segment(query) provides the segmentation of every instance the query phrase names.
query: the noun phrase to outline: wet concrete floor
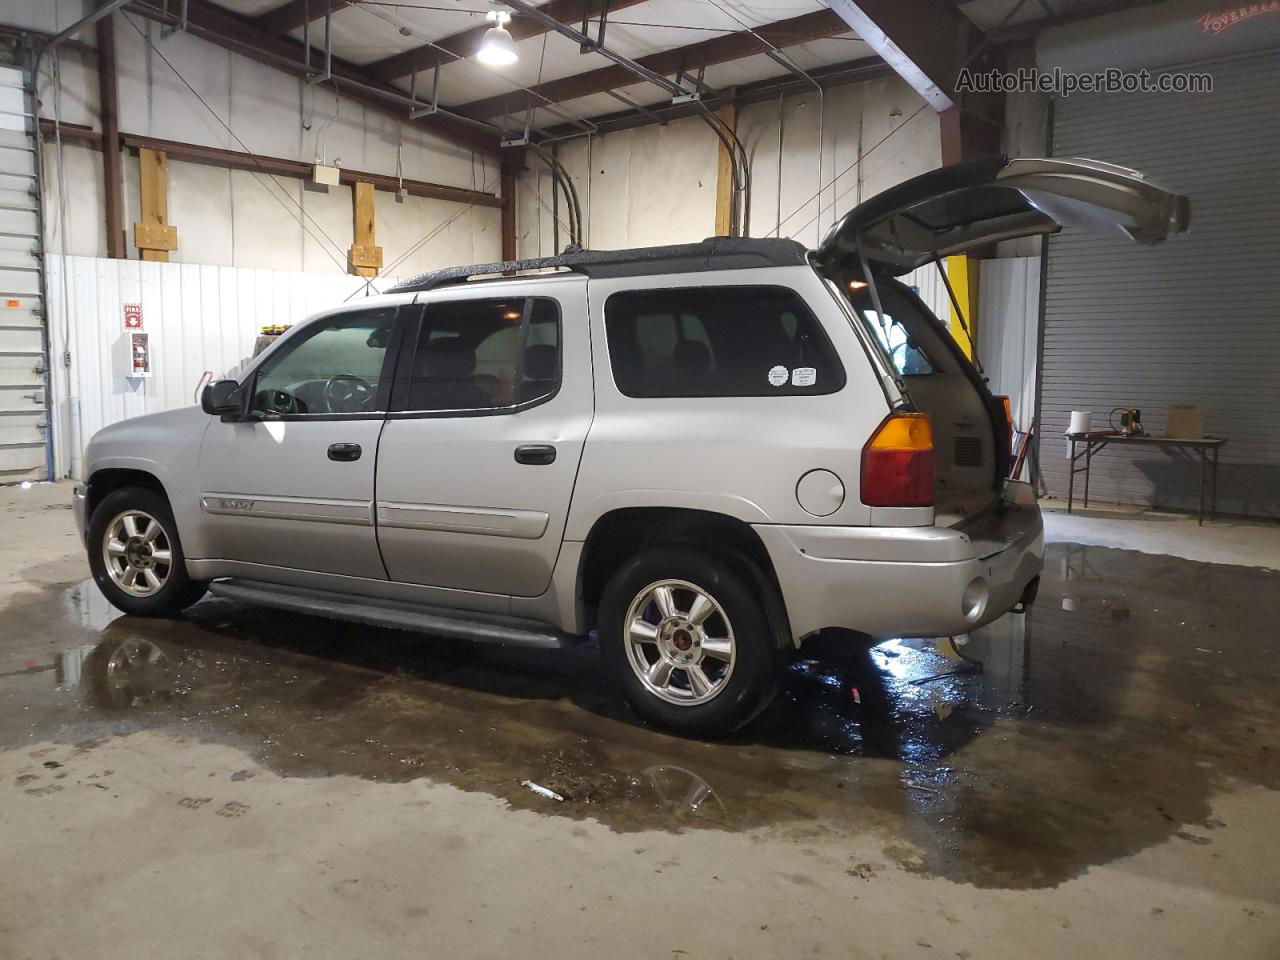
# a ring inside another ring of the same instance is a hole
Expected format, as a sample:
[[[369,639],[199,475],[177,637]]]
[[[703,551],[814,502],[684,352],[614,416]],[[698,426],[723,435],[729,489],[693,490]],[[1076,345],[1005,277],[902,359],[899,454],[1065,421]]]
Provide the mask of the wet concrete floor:
[[[1280,629],[1280,574],[1105,548],[1052,544],[1038,603],[1028,615],[1010,615],[973,636],[958,659],[932,641],[891,641],[865,652],[823,642],[793,665],[776,705],[727,742],[683,740],[640,726],[610,694],[590,647],[555,653],[477,647],[206,599],[177,620],[127,618],[109,608],[90,580],[15,599],[0,612],[0,646],[12,667],[0,673],[0,751],[51,741],[87,753],[113,738],[144,730],[228,746],[280,775],[297,778],[356,777],[393,783],[421,779],[494,795],[514,806],[557,817],[592,818],[615,830],[738,831],[777,824],[799,826],[812,843],[873,828],[889,836],[885,854],[911,873],[992,888],[1044,888],[1171,839],[1208,845],[1216,828],[1210,799],[1248,785],[1280,790]],[[59,762],[35,759],[7,788],[31,793],[59,784]],[[528,779],[564,797],[550,801],[521,784]]]

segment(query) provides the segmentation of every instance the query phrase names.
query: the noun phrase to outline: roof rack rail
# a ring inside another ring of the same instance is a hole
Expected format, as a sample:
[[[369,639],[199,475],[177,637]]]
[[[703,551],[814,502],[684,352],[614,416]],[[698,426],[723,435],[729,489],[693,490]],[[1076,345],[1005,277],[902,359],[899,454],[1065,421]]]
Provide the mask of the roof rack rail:
[[[388,293],[421,292],[478,278],[538,270],[565,269],[595,278],[638,276],[659,274],[803,265],[808,263],[809,251],[800,243],[786,238],[742,238],[714,237],[696,243],[612,250],[583,250],[569,251],[557,256],[454,267],[427,272],[398,283]]]

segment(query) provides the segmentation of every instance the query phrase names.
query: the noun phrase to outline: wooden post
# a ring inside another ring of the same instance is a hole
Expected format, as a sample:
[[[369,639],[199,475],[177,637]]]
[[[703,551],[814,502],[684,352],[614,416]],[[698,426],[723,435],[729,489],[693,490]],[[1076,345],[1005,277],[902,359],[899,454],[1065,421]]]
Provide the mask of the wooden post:
[[[368,181],[358,181],[353,184],[353,216],[354,220],[353,243],[349,253],[350,268],[352,273],[366,277],[376,277],[383,263],[383,249],[375,243],[375,226],[374,184]]]
[[[96,23],[96,34],[98,54],[98,75],[102,137],[106,242],[107,257],[117,259],[126,259],[126,250],[123,205],[123,174],[118,123],[118,92],[116,66],[116,55],[113,14],[105,17]]]
[[[165,262],[169,260],[169,253],[177,248],[177,229],[167,223],[167,160],[165,152],[142,147],[139,151],[140,193],[140,206],[141,220],[134,225],[135,243],[139,249],[143,260]]]
[[[722,142],[719,148],[718,155],[716,194],[715,236],[730,236],[733,231],[734,206],[736,199],[733,187],[733,157]],[[736,88],[728,88],[725,92],[725,103],[718,112],[720,119],[732,130],[736,130],[736,106],[733,102],[736,95]]]

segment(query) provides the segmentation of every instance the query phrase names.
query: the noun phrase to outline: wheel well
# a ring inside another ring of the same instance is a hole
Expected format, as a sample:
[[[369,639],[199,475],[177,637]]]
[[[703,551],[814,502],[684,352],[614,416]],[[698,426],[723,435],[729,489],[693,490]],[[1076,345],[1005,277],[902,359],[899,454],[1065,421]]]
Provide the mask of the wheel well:
[[[660,544],[687,543],[712,554],[727,562],[760,588],[771,623],[788,644],[791,640],[781,593],[771,559],[763,542],[747,523],[727,515],[692,509],[653,507],[638,507],[614,510],[599,518],[592,527],[585,544],[579,570],[579,598],[587,628],[594,627],[598,608],[605,586],[619,567],[637,552]]]
[[[107,468],[95,472],[89,479],[86,507],[86,518],[91,518],[99,503],[111,492],[126,486],[138,486],[153,490],[167,499],[167,494],[161,482],[152,474],[139,470],[119,468]]]

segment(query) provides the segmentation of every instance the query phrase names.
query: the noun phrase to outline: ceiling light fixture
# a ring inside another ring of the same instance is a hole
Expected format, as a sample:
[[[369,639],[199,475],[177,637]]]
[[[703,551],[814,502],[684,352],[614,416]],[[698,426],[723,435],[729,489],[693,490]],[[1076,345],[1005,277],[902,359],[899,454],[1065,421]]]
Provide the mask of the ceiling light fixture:
[[[511,15],[505,11],[491,10],[487,13],[487,20],[495,25],[485,32],[475,57],[480,63],[490,66],[507,66],[517,61],[518,57],[513,38],[505,27],[510,21]]]

